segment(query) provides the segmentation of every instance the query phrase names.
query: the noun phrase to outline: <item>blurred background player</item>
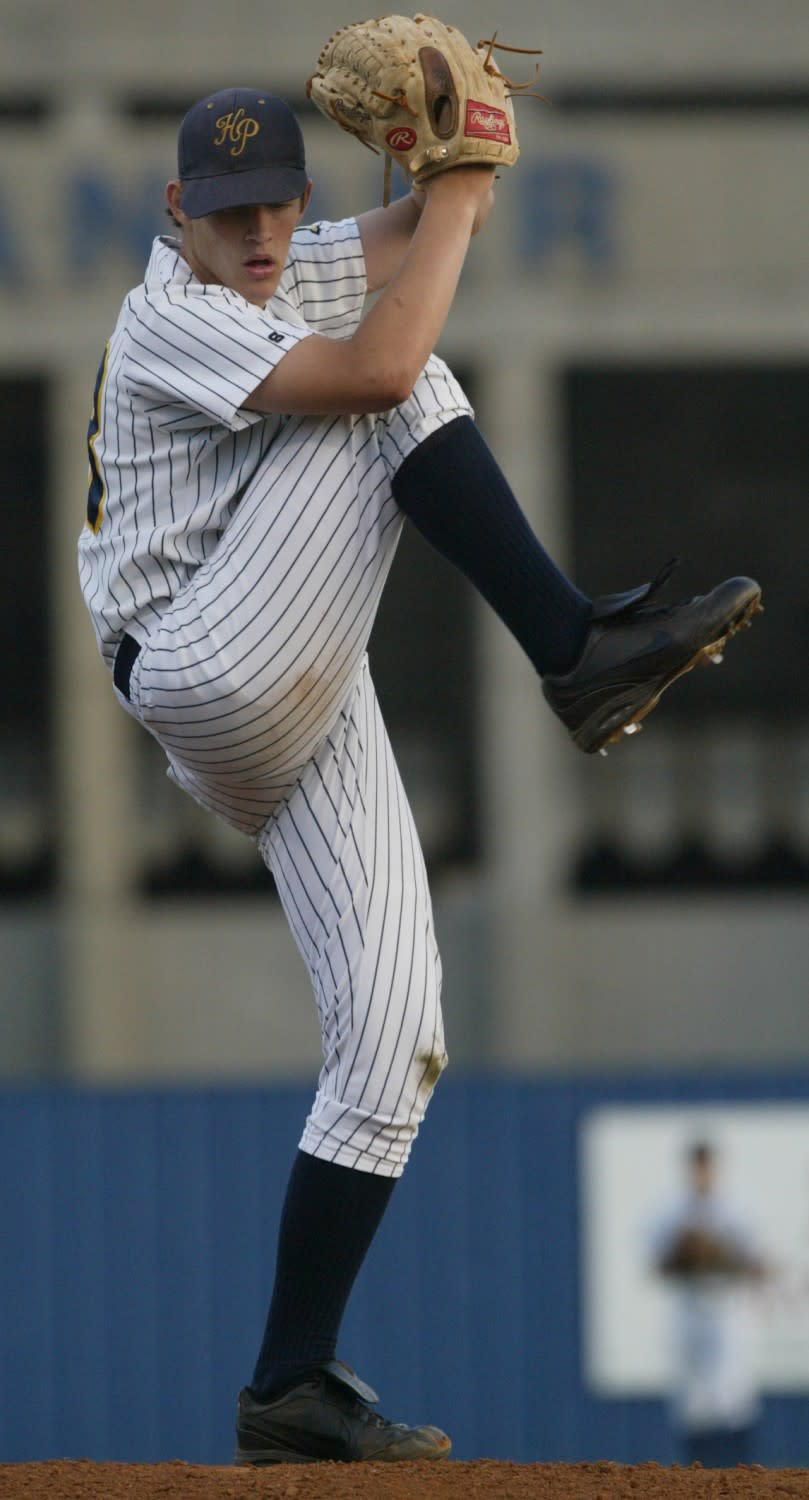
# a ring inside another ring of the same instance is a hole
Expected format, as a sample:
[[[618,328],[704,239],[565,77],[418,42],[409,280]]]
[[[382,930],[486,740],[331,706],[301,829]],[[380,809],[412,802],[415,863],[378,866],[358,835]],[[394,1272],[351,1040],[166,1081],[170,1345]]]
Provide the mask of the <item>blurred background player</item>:
[[[684,1461],[710,1467],[727,1467],[754,1461],[761,1404],[756,1364],[754,1289],[765,1273],[753,1228],[718,1186],[717,1153],[709,1142],[692,1143],[685,1156],[686,1182],[679,1199],[654,1227],[651,1248],[653,1266],[671,1288],[673,1299],[673,1360],[672,1421],[680,1439]]]

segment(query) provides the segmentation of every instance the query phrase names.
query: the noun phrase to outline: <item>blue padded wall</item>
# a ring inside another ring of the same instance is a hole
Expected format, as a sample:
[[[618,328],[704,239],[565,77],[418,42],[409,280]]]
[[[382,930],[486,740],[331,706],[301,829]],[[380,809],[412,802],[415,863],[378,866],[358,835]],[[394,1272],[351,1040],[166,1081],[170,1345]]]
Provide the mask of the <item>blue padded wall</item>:
[[[25,1088],[0,1091],[0,1462],[57,1457],[151,1461],[229,1462],[235,1395],[251,1374],[271,1284],[276,1229],[286,1178],[311,1096],[306,1088],[215,1088],[120,1091]],[[809,1080],[780,1078],[664,1077],[635,1079],[443,1079],[349,1306],[340,1353],[381,1391],[381,1410],[399,1420],[436,1422],[452,1433],[456,1458],[493,1457],[518,1461],[675,1459],[661,1401],[597,1401],[583,1388],[580,1371],[577,1131],[582,1112],[606,1102],[809,1098]],[[809,1464],[809,1401],[768,1399],[763,1433],[764,1461],[778,1467]]]

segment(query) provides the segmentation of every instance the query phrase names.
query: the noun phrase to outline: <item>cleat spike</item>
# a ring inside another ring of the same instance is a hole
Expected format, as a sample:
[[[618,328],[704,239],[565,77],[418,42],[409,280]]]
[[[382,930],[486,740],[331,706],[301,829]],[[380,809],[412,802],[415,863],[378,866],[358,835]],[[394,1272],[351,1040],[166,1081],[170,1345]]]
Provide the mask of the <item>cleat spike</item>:
[[[599,751],[599,755],[606,758],[608,753],[606,748],[602,747]]]
[[[632,735],[641,732],[643,725],[638,722],[631,722],[624,726],[624,735]]]
[[[723,653],[720,651],[713,653],[710,657],[710,661],[714,664],[718,665],[722,663],[723,659]]]

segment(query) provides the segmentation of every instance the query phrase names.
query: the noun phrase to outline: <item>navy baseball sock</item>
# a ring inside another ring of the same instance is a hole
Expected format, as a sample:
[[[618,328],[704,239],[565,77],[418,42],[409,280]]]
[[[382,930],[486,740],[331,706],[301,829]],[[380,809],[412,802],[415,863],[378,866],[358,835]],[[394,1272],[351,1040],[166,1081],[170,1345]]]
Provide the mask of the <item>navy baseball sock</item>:
[[[559,570],[538,541],[496,461],[472,419],[462,415],[436,431],[406,457],[391,483],[397,503],[429,543],[467,576],[513,634],[540,673],[564,673],[576,663],[591,616],[591,602]]]
[[[307,1371],[334,1358],[340,1325],[349,1294],[387,1206],[396,1180],[330,1163],[299,1151],[291,1172],[280,1223],[274,1287],[263,1342],[250,1385],[258,1399],[268,1399],[299,1380]]]

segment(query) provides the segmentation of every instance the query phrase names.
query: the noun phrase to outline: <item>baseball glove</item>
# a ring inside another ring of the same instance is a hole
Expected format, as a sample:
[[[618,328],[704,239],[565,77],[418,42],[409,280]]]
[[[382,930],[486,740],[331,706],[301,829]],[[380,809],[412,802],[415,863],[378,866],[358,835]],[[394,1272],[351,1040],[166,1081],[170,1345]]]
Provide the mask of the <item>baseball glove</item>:
[[[667,1253],[661,1268],[666,1274],[683,1277],[698,1276],[709,1274],[742,1275],[754,1273],[757,1263],[734,1246],[729,1244],[720,1237],[697,1229],[687,1229],[682,1231]]]
[[[336,32],[321,51],[316,72],[307,80],[307,94],[323,113],[375,151],[386,154],[384,202],[389,202],[391,161],[398,161],[409,180],[418,186],[436,173],[464,164],[512,166],[520,156],[511,95],[528,91],[533,80],[515,85],[493,62],[493,51],[535,52],[539,49],[510,48],[496,42],[496,34],[473,47],[459,30],[425,14],[412,17],[393,15],[347,25]]]

